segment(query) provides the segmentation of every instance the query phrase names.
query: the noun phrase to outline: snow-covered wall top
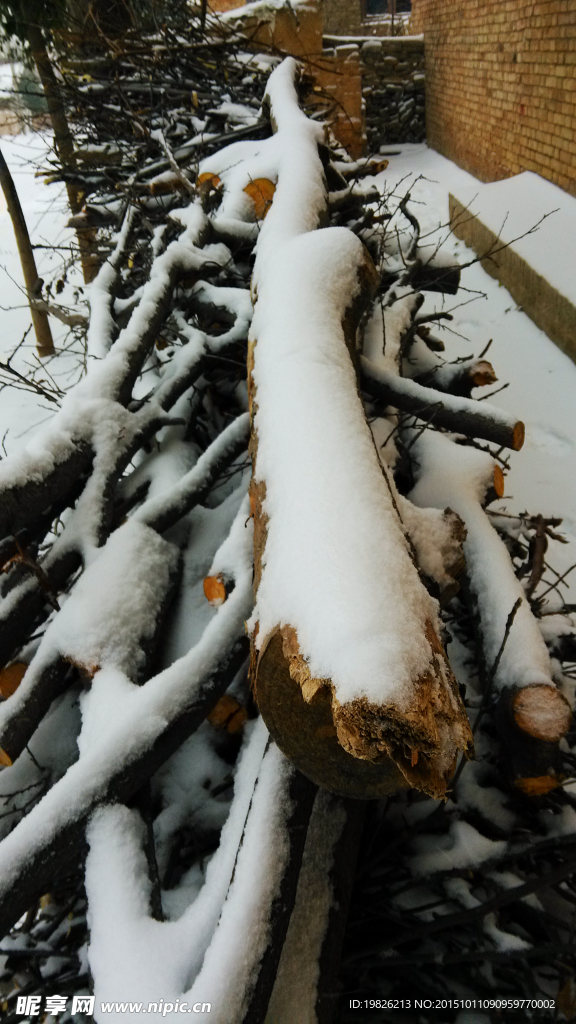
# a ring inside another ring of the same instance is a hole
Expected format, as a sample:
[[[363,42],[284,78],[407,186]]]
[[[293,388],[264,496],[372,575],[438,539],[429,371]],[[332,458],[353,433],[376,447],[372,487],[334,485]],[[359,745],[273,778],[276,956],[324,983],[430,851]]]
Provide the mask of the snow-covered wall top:
[[[576,306],[576,276],[574,272],[574,240],[576,236],[576,199],[537,174],[528,171],[500,181],[467,188],[451,187],[454,197],[496,235],[500,235],[504,242],[511,242],[511,248],[556,290]],[[547,217],[535,232],[521,237],[543,217]]]

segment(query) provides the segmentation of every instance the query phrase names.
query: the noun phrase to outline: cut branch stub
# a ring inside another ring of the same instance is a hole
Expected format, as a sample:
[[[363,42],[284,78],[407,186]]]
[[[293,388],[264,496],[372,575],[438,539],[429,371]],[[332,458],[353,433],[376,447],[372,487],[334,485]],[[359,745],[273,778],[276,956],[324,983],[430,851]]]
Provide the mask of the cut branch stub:
[[[519,730],[536,739],[557,743],[568,730],[572,719],[572,714],[569,703],[558,690],[553,687],[540,684],[523,688],[517,691],[511,699],[511,705],[515,723]]]
[[[275,184],[267,178],[259,178],[251,181],[246,186],[243,191],[249,196],[253,203],[254,207],[254,213],[256,220],[263,220],[266,216],[271,206],[276,188]]]
[[[523,422],[493,406],[463,397],[451,395],[419,384],[407,378],[402,378],[388,371],[375,367],[366,359],[362,357],[362,386],[373,398],[404,412],[410,413],[425,421],[433,423],[435,427],[442,428],[475,438],[480,438],[517,451],[523,447],[525,436],[525,427]]]
[[[16,690],[20,684],[28,667],[27,663],[15,662],[0,671],[0,696],[5,699],[11,696]]]
[[[214,607],[218,607],[223,604],[233,588],[233,581],[225,577],[221,574],[205,577],[203,584],[204,595],[209,603]]]
[[[562,784],[560,741],[571,726],[572,713],[569,703],[553,685],[536,684],[531,686],[508,688],[501,694],[497,707],[496,720],[502,740],[502,749],[508,770],[512,777],[515,787],[528,796],[540,796]]]

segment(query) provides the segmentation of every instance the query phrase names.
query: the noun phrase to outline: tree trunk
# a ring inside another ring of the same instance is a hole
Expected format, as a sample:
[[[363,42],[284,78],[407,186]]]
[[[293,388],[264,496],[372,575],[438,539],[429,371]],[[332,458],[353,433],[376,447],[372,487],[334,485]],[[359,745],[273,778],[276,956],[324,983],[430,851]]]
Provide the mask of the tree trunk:
[[[64,168],[76,168],[74,145],[61,97],[59,84],[54,72],[46,47],[42,31],[38,25],[31,22],[27,26],[27,36],[46,98],[49,113],[54,133],[54,142],[57,155]],[[94,279],[98,271],[99,262],[94,250],[96,231],[92,229],[77,230],[77,235],[81,258],[84,279],[87,284]],[[70,209],[73,215],[78,214],[83,205],[81,191],[74,185],[67,181],[66,187]]]
[[[8,210],[12,223],[17,244],[36,337],[37,350],[39,357],[43,358],[55,354],[54,346],[47,314],[35,308],[33,301],[41,286],[25,220],[14,183],[8,167],[0,151],[0,184],[5,196]]]

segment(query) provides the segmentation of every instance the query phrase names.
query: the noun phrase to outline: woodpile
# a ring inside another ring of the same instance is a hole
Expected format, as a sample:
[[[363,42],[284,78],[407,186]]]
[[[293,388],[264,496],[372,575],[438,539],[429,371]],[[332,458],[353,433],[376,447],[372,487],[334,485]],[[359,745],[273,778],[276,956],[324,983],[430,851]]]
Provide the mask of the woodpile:
[[[508,451],[522,449],[524,423],[471,393],[497,380],[484,354],[449,363],[422,291],[456,293],[461,268],[425,258],[409,196],[385,198],[304,109],[305,87],[294,59],[266,62],[216,33],[210,38],[189,36],[189,54],[170,29],[91,56],[87,83],[67,72],[68,101],[83,111],[74,145],[88,158],[54,172],[87,192],[86,219],[99,226],[99,252],[108,254],[91,286],[86,375],[66,396],[35,447],[0,462],[0,663],[0,795],[5,805],[0,846],[0,921],[10,955],[4,976],[18,973],[27,994],[46,995],[56,982],[36,966],[60,955],[59,992],[73,992],[90,983],[85,967],[86,911],[90,920],[89,963],[96,1000],[169,1001],[170,1007],[209,999],[220,1024],[336,1020],[338,988],[395,991],[412,973],[419,992],[430,962],[443,991],[455,992],[460,971],[471,988],[508,942],[506,968],[515,985],[525,972],[521,955],[550,966],[563,928],[533,902],[547,884],[572,899],[573,837],[567,838],[571,798],[562,785],[574,770],[568,681],[575,655],[573,625],[564,606],[543,626],[547,540],[556,538],[557,521],[495,514],[491,506],[504,495]],[[384,239],[400,245],[395,264],[383,259]],[[58,929],[68,913],[81,922],[78,931]],[[126,102],[130,117],[111,102],[115,90]],[[16,988],[6,1003],[15,1020]]]

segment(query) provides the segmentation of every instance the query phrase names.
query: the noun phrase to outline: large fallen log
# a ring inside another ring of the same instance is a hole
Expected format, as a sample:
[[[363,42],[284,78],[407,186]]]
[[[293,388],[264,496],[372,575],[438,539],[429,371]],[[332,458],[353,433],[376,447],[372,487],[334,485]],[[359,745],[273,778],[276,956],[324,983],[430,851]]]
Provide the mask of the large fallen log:
[[[357,391],[354,364],[357,325],[371,287],[374,271],[360,240],[342,227],[317,231],[327,202],[316,127],[300,112],[292,83],[296,66],[287,60],[270,78],[268,92],[279,160],[276,193],[259,238],[253,289],[257,299],[251,334],[249,373],[253,422],[251,499],[255,523],[255,572],[256,608],[251,620],[253,685],[259,708],[278,745],[315,781],[336,793],[360,798],[393,792],[405,782],[436,796],[444,794],[458,751],[470,751],[471,735],[457,686],[440,642],[436,607],[418,577],[385,471],[380,466]],[[318,729],[328,757],[318,757]],[[290,703],[280,711],[279,686]],[[319,710],[322,702],[330,707],[328,717]],[[312,718],[314,701],[320,716]]]

